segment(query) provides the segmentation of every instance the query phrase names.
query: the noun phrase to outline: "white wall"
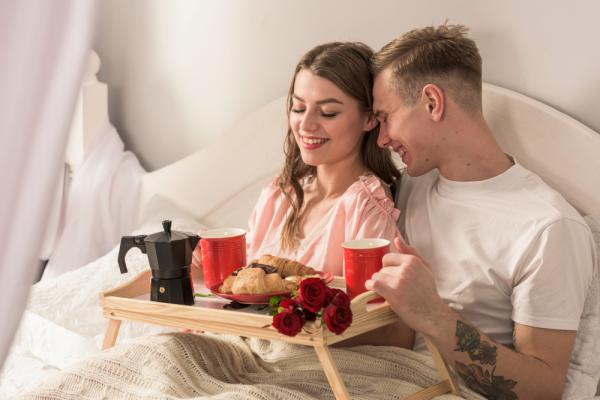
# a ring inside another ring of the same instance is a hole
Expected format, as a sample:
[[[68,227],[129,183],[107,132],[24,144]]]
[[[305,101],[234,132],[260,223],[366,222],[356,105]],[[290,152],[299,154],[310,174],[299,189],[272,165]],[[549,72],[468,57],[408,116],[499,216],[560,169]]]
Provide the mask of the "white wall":
[[[146,167],[151,170],[167,164],[193,152],[215,138],[247,112],[287,92],[293,68],[301,55],[316,44],[336,40],[362,41],[377,49],[407,29],[445,22],[467,24],[484,58],[484,80],[524,93],[559,109],[600,132],[600,107],[595,99],[600,90],[600,23],[600,1],[578,1],[507,0],[501,1],[447,0],[412,1],[382,0],[361,1],[335,0],[102,0],[95,47],[102,60],[100,79],[109,84],[111,118],[129,148],[136,152]]]

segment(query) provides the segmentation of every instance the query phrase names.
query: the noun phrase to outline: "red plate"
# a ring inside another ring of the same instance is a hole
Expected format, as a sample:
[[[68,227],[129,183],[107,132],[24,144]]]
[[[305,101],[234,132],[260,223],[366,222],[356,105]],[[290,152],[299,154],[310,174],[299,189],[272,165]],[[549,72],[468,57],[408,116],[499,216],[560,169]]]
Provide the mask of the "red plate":
[[[210,288],[211,292],[217,296],[245,304],[268,304],[271,297],[276,296],[285,297],[289,297],[291,293],[289,290],[285,291],[268,293],[262,294],[234,294],[222,293],[217,290],[222,284],[217,284]],[[319,271],[317,272],[321,277],[325,283],[330,283],[333,279],[332,273]]]

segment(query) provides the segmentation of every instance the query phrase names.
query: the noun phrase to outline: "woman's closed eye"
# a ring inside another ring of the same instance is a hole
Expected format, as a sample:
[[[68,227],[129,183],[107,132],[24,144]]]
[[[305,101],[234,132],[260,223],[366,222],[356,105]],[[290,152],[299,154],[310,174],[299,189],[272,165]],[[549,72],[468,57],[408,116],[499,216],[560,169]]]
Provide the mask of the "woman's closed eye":
[[[334,118],[340,113],[338,112],[328,112],[322,111],[321,110],[320,115],[326,118]],[[307,110],[304,108],[293,108],[292,107],[291,112],[298,114],[304,113]]]
[[[321,115],[326,118],[334,118],[340,113],[336,112],[328,112],[330,113],[325,112],[321,112]]]

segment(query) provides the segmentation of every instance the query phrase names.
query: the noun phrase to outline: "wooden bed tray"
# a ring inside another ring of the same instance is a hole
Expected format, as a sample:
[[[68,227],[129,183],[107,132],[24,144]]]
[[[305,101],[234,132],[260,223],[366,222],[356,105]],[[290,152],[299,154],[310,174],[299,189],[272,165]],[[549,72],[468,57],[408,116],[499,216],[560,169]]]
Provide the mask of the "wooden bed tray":
[[[398,318],[387,303],[366,304],[377,295],[373,292],[363,293],[352,300],[353,323],[339,336],[326,329],[320,328],[310,333],[303,331],[292,338],[281,334],[271,326],[272,318],[267,312],[253,311],[253,307],[239,310],[226,309],[222,307],[229,302],[225,299],[197,298],[195,306],[189,306],[149,301],[151,272],[147,271],[118,287],[100,294],[100,303],[104,315],[109,321],[102,348],[106,349],[111,347],[116,343],[121,321],[127,320],[163,326],[221,333],[226,333],[282,341],[314,347],[336,399],[350,399],[346,386],[330,354],[328,346],[335,343],[395,322]],[[426,343],[442,379],[442,382],[417,392],[405,399],[412,400],[426,400],[445,393],[459,394],[459,388],[437,348],[426,337]],[[343,277],[335,277],[330,285],[334,287],[345,288],[345,283]]]

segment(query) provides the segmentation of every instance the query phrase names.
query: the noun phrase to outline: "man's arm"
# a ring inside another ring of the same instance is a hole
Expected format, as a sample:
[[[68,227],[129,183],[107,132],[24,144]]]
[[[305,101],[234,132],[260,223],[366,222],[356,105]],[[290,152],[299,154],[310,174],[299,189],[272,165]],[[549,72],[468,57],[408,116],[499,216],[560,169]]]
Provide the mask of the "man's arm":
[[[491,399],[560,399],[564,388],[565,377],[576,332],[542,329],[515,324],[515,351],[495,342],[475,328],[447,305],[438,295],[429,265],[411,248],[397,242],[403,253],[386,254],[383,260],[384,268],[373,276],[366,284],[367,289],[374,290],[384,297],[395,311],[409,327],[430,337],[445,358],[463,378],[468,386]]]
[[[513,344],[514,350],[495,342],[475,328],[449,307],[445,318],[437,320],[429,335],[447,361],[470,388],[482,394],[489,399],[561,399],[571,353],[577,331],[541,329],[515,323]]]

